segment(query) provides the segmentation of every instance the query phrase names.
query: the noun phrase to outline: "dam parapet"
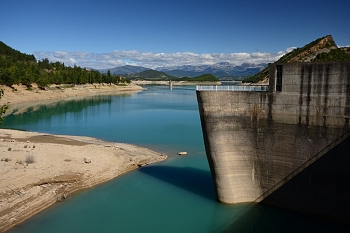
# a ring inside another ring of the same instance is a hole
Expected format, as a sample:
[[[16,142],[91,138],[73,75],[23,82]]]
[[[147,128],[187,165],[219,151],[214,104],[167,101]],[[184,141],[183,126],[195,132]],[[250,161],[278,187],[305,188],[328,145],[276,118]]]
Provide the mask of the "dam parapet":
[[[254,87],[248,90],[230,87],[198,86],[196,91],[206,152],[211,171],[216,188],[219,201],[226,203],[263,202],[287,208],[341,220],[345,219],[349,222],[350,214],[344,214],[345,208],[349,208],[350,186],[347,181],[350,177],[350,145],[349,141],[350,95],[350,62],[329,62],[327,63],[287,63],[270,65],[270,77],[268,86]]]

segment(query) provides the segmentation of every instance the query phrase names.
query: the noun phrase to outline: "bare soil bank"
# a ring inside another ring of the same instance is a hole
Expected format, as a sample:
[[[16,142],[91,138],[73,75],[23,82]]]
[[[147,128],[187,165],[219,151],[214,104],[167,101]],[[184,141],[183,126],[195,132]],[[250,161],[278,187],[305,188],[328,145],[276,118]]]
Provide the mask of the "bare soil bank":
[[[0,129],[0,233],[5,231],[55,203],[63,200],[75,191],[91,187],[114,178],[121,174],[151,163],[165,160],[167,156],[147,149],[127,144],[106,142],[87,137],[61,136],[4,129]],[[141,87],[134,85],[120,87],[113,85],[86,85],[67,88],[52,86],[46,90],[40,90],[34,86],[30,91],[23,86],[14,86],[14,90],[4,86],[4,97],[0,100],[0,104],[10,102],[10,108],[16,106],[29,107],[44,102],[53,102],[69,98],[81,98],[92,95],[134,93],[140,91]]]

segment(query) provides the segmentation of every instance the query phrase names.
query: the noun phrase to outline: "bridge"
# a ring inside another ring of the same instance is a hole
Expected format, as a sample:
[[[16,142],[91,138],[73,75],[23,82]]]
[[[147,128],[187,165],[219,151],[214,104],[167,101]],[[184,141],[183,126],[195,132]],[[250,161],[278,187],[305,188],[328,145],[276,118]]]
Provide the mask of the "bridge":
[[[347,223],[350,223],[350,214],[348,210],[350,206],[350,152],[350,62],[332,62],[330,63],[298,63],[276,64],[270,64],[270,77],[268,86],[198,86],[196,91],[206,152],[213,179],[216,187],[218,201],[231,204],[248,202],[265,203]]]
[[[262,91],[266,92],[269,90],[269,86],[267,85],[241,85],[243,86],[235,85],[197,85],[196,87],[196,91]]]

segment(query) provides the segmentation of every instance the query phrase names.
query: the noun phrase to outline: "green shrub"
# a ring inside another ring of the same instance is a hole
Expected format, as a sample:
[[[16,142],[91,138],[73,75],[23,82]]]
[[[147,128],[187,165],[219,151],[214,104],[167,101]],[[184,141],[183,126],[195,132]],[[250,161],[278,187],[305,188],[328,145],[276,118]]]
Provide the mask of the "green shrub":
[[[30,164],[35,162],[35,159],[33,155],[27,155],[25,161],[27,164]]]

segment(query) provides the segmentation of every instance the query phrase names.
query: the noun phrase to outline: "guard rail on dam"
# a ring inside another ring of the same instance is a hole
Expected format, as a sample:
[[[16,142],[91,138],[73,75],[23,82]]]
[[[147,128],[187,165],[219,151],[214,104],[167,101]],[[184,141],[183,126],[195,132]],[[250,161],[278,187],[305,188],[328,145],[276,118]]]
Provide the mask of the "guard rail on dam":
[[[268,85],[226,85],[197,85],[196,88],[197,91],[257,91],[255,92],[261,91],[265,92],[269,91],[269,89]]]
[[[218,200],[225,203],[261,202],[350,224],[350,121],[350,62],[329,62],[327,63],[298,63],[270,64],[269,86],[197,86],[196,92],[205,148],[208,161],[217,193]]]

